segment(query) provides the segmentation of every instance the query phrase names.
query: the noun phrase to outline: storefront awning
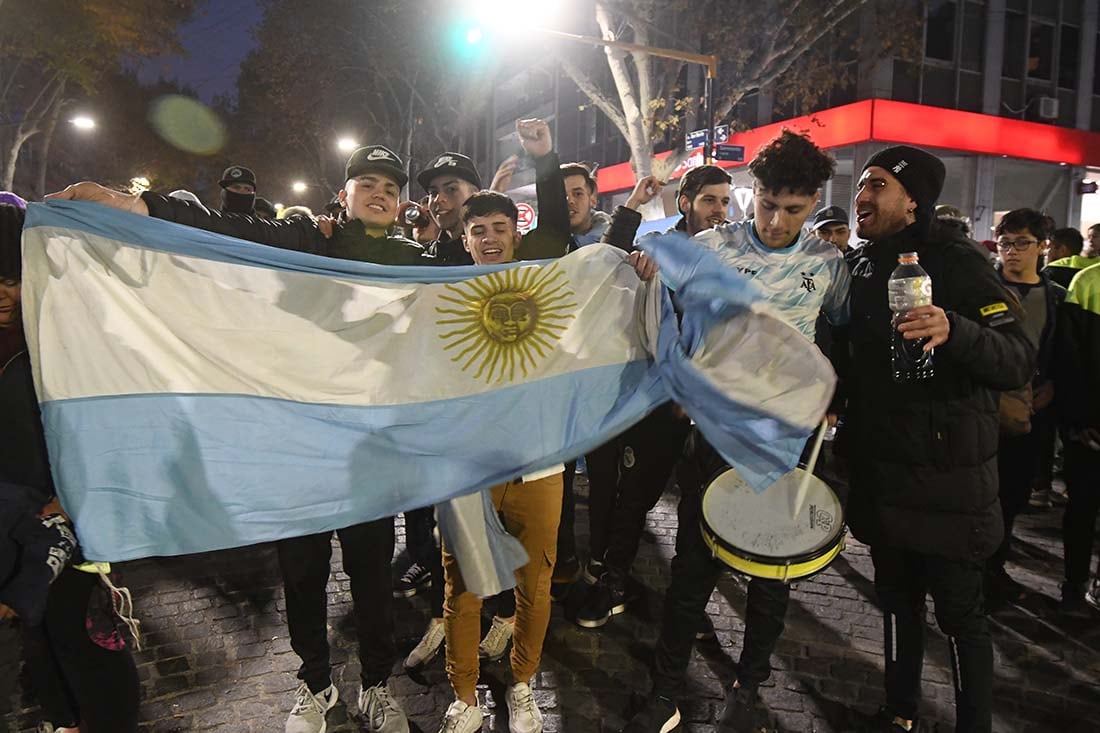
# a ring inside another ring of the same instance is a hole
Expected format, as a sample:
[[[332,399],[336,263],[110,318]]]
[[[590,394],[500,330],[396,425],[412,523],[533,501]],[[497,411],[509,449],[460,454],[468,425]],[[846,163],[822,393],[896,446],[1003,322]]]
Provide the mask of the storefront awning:
[[[1100,133],[950,109],[888,100],[874,99],[850,104],[732,134],[726,142],[745,147],[744,162],[716,162],[723,168],[745,166],[760,148],[786,128],[805,133],[821,148],[833,148],[867,142],[898,143],[983,155],[994,155],[1076,166],[1100,166]],[[599,193],[611,193],[632,188],[634,176],[628,161],[597,170]],[[702,162],[702,148],[696,150],[669,178],[676,179],[686,170]],[[672,154],[666,151],[656,157],[664,158]]]

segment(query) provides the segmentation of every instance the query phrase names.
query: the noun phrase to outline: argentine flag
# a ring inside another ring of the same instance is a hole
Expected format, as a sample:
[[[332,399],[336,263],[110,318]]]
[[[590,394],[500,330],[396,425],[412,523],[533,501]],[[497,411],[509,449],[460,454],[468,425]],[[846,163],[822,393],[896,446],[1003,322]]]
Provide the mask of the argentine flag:
[[[676,289],[678,314],[660,281],[642,282],[619,250],[593,245],[556,260],[485,267],[389,267],[285,251],[79,201],[31,205],[24,234],[24,318],[55,482],[89,559],[108,561],[215,550],[334,529],[449,500],[579,456],[617,434],[669,398],[681,403],[723,455],[758,489],[795,466],[802,443],[822,418],[836,378],[822,354],[793,328],[756,303],[752,287],[692,243],[672,237],[655,240],[653,254]]]

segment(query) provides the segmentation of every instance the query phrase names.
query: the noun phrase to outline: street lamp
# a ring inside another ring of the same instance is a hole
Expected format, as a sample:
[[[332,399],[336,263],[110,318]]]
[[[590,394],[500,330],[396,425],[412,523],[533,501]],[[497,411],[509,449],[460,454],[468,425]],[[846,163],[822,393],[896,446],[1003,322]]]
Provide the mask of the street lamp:
[[[293,192],[301,194],[307,190],[308,186],[307,184],[301,181],[296,181],[292,183],[292,188]]]
[[[359,144],[354,138],[344,136],[338,139],[337,143],[337,147],[340,152],[347,153],[351,153],[359,147]]]
[[[92,130],[96,128],[96,123],[94,119],[88,116],[83,115],[79,115],[70,119],[70,123],[79,130],[88,131]]]
[[[554,38],[598,47],[619,49],[687,62],[704,66],[706,70],[704,93],[705,116],[707,121],[707,140],[704,146],[704,163],[712,163],[715,146],[713,85],[718,66],[718,56],[711,54],[701,54],[631,43],[616,41],[553,30],[535,24],[527,25],[523,18],[516,19],[515,15],[523,4],[501,0],[478,0],[475,4],[474,11],[479,23],[494,27],[499,27],[509,21],[516,20],[511,26],[526,24],[529,30]],[[467,44],[474,45],[479,44],[483,37],[481,25],[472,25],[466,32]],[[556,3],[550,2],[543,12],[556,10]]]

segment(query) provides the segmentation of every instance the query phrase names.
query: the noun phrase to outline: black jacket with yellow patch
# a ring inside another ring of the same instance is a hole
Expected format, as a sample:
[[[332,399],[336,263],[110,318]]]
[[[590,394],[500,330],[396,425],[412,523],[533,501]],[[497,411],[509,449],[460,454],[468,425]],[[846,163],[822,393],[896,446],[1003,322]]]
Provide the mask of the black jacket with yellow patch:
[[[979,560],[989,556],[1002,540],[1003,522],[998,500],[997,455],[999,435],[998,392],[1026,384],[1035,370],[1036,352],[1020,325],[1018,301],[1006,291],[989,260],[963,235],[935,224],[924,230],[916,223],[901,232],[863,246],[852,259],[850,358],[846,363],[848,404],[844,442],[849,447],[852,483],[847,516],[854,535],[862,541],[953,558]],[[916,252],[933,283],[933,303],[946,311],[951,324],[950,339],[934,351],[934,377],[915,383],[895,383],[891,367],[891,312],[888,305],[887,282],[902,252]]]

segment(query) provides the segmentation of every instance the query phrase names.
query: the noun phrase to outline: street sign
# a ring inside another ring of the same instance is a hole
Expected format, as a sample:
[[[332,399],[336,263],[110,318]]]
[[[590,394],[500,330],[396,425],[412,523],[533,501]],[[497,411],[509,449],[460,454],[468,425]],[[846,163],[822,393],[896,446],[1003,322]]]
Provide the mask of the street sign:
[[[685,149],[690,151],[703,146],[707,138],[707,132],[706,128],[687,133],[685,140]],[[718,143],[723,143],[728,140],[729,130],[729,125],[720,125],[715,128],[715,138]]]
[[[742,162],[744,159],[744,146],[728,144],[717,144],[714,156],[716,160],[725,161]]]
[[[525,234],[531,229],[534,223],[535,216],[535,212],[532,206],[522,202],[517,204],[518,216],[518,228],[521,234]]]

